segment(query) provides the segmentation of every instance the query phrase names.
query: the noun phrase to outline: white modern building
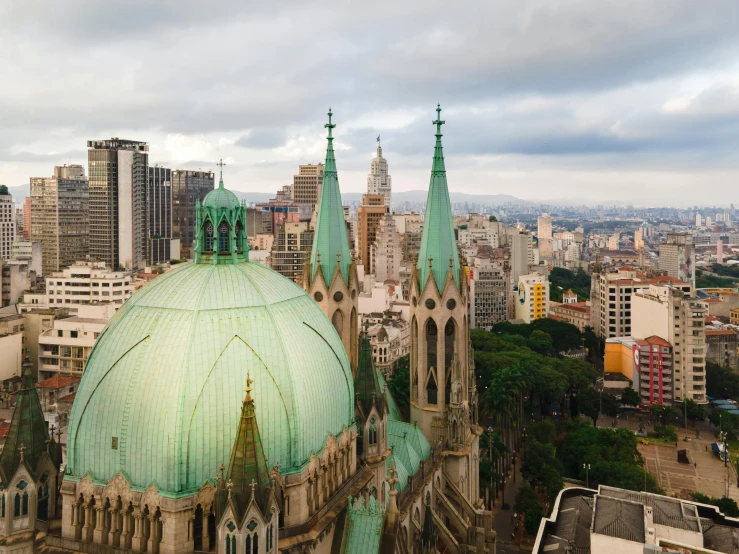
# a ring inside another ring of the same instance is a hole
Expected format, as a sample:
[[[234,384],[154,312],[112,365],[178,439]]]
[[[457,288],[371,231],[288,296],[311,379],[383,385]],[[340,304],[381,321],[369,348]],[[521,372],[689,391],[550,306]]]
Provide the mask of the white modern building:
[[[12,245],[15,239],[16,231],[15,205],[13,199],[6,186],[2,185],[0,188],[0,260],[7,260],[11,258],[12,250]]]
[[[377,156],[372,160],[370,173],[367,179],[367,195],[382,195],[385,201],[385,205],[392,211],[391,196],[391,177],[388,172],[388,166],[387,161],[382,155],[382,149],[379,143],[379,136],[378,139]]]

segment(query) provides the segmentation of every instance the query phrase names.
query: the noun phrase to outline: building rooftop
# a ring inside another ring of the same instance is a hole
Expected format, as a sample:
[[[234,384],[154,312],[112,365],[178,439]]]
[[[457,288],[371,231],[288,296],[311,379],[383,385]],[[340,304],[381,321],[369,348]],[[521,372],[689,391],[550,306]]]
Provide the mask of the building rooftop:
[[[74,383],[79,383],[82,378],[78,376],[64,375],[57,375],[47,379],[36,384],[36,388],[44,388],[57,389],[68,385]]]
[[[733,330],[729,329],[705,329],[705,336],[718,336],[722,335],[729,336],[736,336],[737,332]]]

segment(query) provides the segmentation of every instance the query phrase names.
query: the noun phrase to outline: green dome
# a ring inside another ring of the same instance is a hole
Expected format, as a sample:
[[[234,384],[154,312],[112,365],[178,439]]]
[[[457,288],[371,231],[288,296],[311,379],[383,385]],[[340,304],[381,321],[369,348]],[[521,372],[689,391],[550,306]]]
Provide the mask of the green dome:
[[[218,187],[208,193],[203,200],[202,204],[204,208],[215,209],[225,208],[226,209],[235,209],[240,207],[241,203],[238,198],[234,193],[223,186],[223,180],[221,179]]]
[[[190,494],[216,475],[220,464],[228,465],[239,422],[247,374],[251,375],[257,418],[269,467],[279,463],[284,474],[299,471],[309,460],[312,452],[320,453],[330,433],[338,435],[345,426],[352,426],[354,393],[350,366],[340,338],[320,308],[297,285],[266,267],[254,263],[210,264],[187,263],[154,280],[135,293],[111,319],[92,351],[71,412],[67,456],[67,478],[78,479],[89,473],[95,482],[105,483],[120,471],[129,478],[135,488],[143,489],[153,483],[165,497]]]

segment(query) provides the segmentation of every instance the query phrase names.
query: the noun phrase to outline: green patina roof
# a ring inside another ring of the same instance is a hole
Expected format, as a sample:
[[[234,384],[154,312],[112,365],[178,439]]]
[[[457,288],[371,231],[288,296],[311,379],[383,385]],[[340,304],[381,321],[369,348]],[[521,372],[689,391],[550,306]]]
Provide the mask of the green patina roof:
[[[356,376],[354,382],[355,393],[358,403],[361,407],[364,417],[368,417],[374,403],[378,411],[381,415],[384,410],[385,399],[374,364],[372,354],[372,349],[369,337],[366,333],[362,333],[360,340],[360,350]]]
[[[376,375],[379,382],[380,389],[385,392],[385,397],[388,407],[388,414],[390,419],[402,421],[403,417],[386,383],[381,371],[376,371]]]
[[[236,209],[241,207],[241,203],[237,196],[231,191],[225,188],[224,185],[222,174],[221,175],[218,187],[208,193],[203,200],[202,205],[204,208],[211,209]]]
[[[437,127],[434,155],[420,248],[417,266],[420,276],[420,287],[425,287],[429,274],[429,258],[432,259],[432,270],[439,292],[443,290],[450,267],[450,259],[454,279],[459,287],[459,278],[460,262],[454,232],[453,219],[446,176],[441,137],[441,125],[446,123],[440,119],[441,108],[437,106],[437,119],[433,122]]]
[[[351,263],[351,259],[344,215],[333,147],[332,129],[336,126],[331,122],[332,112],[328,111],[329,122],[324,126],[328,128],[327,147],[320,201],[317,214],[316,225],[310,259],[311,279],[313,279],[320,264],[327,285],[330,286],[338,260],[340,271],[346,283],[349,283],[349,267]]]
[[[368,504],[364,505],[363,498],[359,497],[355,501],[350,498],[347,508],[346,522],[342,539],[341,554],[364,554],[377,553],[380,546],[385,513],[383,506],[379,504],[374,496],[370,496]]]
[[[399,481],[397,485],[397,491],[405,489],[409,476],[414,475],[418,472],[422,461],[429,457],[431,450],[430,444],[417,425],[388,419],[388,444],[393,451],[386,461],[386,472],[394,465],[398,472],[397,477]]]
[[[219,466],[230,458],[240,419],[243,385],[249,373],[254,380],[255,407],[265,456],[270,467],[280,462],[282,474],[296,472],[308,462],[312,452],[320,453],[330,432],[336,435],[353,422],[354,402],[352,372],[339,335],[318,306],[296,284],[262,265],[245,262],[220,265],[187,263],[155,279],[134,294],[113,317],[92,350],[71,412],[68,443],[68,474],[73,480],[90,472],[96,482],[106,482],[118,472],[125,472],[135,488],[144,488],[153,482],[166,497],[190,494],[216,475]],[[112,437],[117,437],[117,449],[112,448]]]
[[[9,189],[4,185],[0,185],[0,195],[9,195]]]
[[[24,364],[24,373],[21,386],[13,412],[10,426],[0,458],[0,466],[3,472],[4,483],[7,484],[19,467],[22,455],[24,461],[33,472],[37,471],[39,460],[47,452],[48,429],[30,368],[30,360],[27,358]],[[54,452],[50,450],[51,460],[55,459]],[[54,443],[50,443],[50,448],[55,447]]]
[[[241,417],[228,468],[227,479],[232,483],[231,495],[241,510],[240,518],[245,512],[252,495],[252,482],[254,482],[254,493],[260,508],[264,511],[268,498],[271,481],[257,422],[254,401],[251,396],[251,380],[248,376],[245,399],[242,406]]]

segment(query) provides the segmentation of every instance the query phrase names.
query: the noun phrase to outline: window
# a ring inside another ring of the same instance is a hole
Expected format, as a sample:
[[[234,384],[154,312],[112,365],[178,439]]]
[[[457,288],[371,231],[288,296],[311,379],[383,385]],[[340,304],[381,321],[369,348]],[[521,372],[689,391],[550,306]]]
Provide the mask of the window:
[[[214,234],[214,230],[213,226],[211,222],[206,222],[204,232],[205,237],[204,242],[204,251],[213,251]]]
[[[228,226],[224,221],[219,228],[219,252],[229,252],[229,228]]]

